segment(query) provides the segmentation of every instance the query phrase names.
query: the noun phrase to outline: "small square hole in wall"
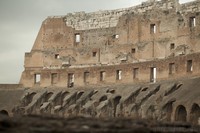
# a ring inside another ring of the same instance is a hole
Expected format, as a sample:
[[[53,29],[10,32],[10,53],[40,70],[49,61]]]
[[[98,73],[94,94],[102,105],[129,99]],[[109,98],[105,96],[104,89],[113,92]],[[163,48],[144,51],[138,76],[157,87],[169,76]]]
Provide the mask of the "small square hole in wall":
[[[132,48],[131,51],[131,53],[136,53],[136,49],[134,48]]]
[[[175,45],[176,44],[172,43],[170,45],[170,50],[171,50],[175,49]]]
[[[118,33],[117,35],[116,33],[113,37],[113,38],[118,39],[119,37]]]
[[[97,55],[97,52],[93,52],[92,55],[94,57],[98,56]]]
[[[55,59],[59,59],[60,57],[60,55],[59,54],[55,54]]]

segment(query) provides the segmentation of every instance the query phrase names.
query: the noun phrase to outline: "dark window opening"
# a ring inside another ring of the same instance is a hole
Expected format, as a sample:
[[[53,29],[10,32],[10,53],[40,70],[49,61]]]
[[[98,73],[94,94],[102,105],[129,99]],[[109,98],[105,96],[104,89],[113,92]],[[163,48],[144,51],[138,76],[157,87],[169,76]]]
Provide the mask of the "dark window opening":
[[[196,18],[194,17],[190,17],[190,27],[192,28],[196,26]]]
[[[84,83],[89,83],[89,77],[90,73],[88,72],[84,72]]]
[[[176,121],[185,122],[187,121],[187,113],[186,109],[183,105],[179,105],[176,109],[175,114],[175,119]]]
[[[134,48],[132,48],[131,51],[131,53],[134,53],[132,54],[136,53],[136,49]]]
[[[2,115],[9,116],[9,115],[8,111],[4,110],[1,110],[0,113]]]
[[[121,80],[122,78],[122,71],[121,70],[117,70],[116,73],[116,80]]]
[[[192,72],[193,70],[193,65],[192,60],[188,60],[187,63],[187,72]]]
[[[133,71],[133,79],[137,79],[138,77],[139,72],[139,68],[134,68]]]
[[[100,74],[100,81],[104,81],[105,80],[106,72],[105,71],[101,71]]]
[[[174,74],[175,72],[175,63],[170,63],[169,66],[169,74]]]
[[[115,39],[118,39],[120,37],[118,36],[120,35],[117,34],[113,35],[114,40]]]
[[[171,50],[175,49],[175,45],[176,44],[172,43],[170,45],[170,50]]]
[[[39,84],[41,79],[41,75],[39,74],[35,74],[34,77],[34,82],[35,84]]]
[[[59,54],[55,54],[55,59],[59,59],[60,58]]]
[[[69,73],[68,76],[68,87],[70,88],[74,87],[74,74],[73,73]]]
[[[97,55],[97,52],[93,52],[92,55],[94,57],[98,56]]]
[[[151,24],[150,27],[150,32],[151,34],[155,34],[156,32],[156,24]]]
[[[52,84],[56,84],[58,81],[58,74],[56,73],[52,73],[51,76],[51,82]]]

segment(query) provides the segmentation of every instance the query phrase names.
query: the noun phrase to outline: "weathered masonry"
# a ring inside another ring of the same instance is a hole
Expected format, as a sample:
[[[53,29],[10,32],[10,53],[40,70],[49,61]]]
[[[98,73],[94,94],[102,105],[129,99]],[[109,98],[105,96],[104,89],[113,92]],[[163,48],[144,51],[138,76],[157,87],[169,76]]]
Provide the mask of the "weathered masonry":
[[[33,86],[31,85],[44,87],[49,86],[69,87],[89,85],[101,84],[122,83],[126,83],[149,82],[154,82],[163,80],[168,79],[187,78],[188,77],[200,75],[200,53],[192,54],[185,56],[180,56],[172,58],[163,59],[136,63],[127,63],[116,65],[96,65],[92,67],[91,66],[87,67],[75,67],[71,66],[66,69],[56,69],[50,70],[52,69],[32,70],[27,70],[26,78],[28,85]]]
[[[185,4],[181,4],[176,0],[150,0],[140,5],[124,9],[105,11],[101,11],[89,13],[82,12],[70,13],[65,16],[57,16],[49,17],[43,22],[31,52],[25,54],[25,69],[22,74],[20,82],[25,87],[31,87],[38,86],[45,87],[49,86],[70,87],[101,84],[124,83],[153,82],[169,79],[175,79],[196,76],[200,76],[200,33],[200,1],[198,0]]]

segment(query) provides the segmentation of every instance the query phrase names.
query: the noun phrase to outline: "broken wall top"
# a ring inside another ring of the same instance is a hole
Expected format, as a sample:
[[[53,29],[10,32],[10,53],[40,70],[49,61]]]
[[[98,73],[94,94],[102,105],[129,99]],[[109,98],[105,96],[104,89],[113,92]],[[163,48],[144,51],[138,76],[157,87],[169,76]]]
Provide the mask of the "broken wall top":
[[[125,8],[113,10],[107,10],[88,13],[84,12],[81,12],[69,13],[65,16],[58,16],[59,17],[63,17],[66,24],[68,26],[69,26],[76,29],[74,30],[87,30],[92,29],[105,28],[116,27],[117,24],[120,17],[125,14],[129,13],[133,13],[137,14],[139,13],[143,13],[150,10],[156,9],[167,10],[174,9],[178,12],[184,13],[187,12],[194,12],[199,11],[200,0],[195,0],[197,1],[190,2],[183,4],[179,4],[179,1],[177,0],[149,0],[145,2],[142,2],[142,4],[128,8]],[[56,16],[52,16],[48,18],[57,18],[57,16]]]
[[[199,6],[200,0],[195,0],[197,1],[190,2],[183,4],[179,4],[179,0],[149,0],[145,2],[142,2],[142,4],[128,8],[125,8],[113,10],[108,10],[100,11],[89,13],[81,12],[69,13],[65,16],[62,16],[67,25],[73,28],[75,28],[75,30],[87,30],[92,29],[103,28],[116,27],[117,24],[119,19],[123,14],[132,13],[143,13],[150,10],[157,9],[167,10],[174,9],[178,12],[178,11],[183,13],[186,12],[199,11]],[[51,16],[53,17],[48,17],[51,18],[56,18],[56,16]]]

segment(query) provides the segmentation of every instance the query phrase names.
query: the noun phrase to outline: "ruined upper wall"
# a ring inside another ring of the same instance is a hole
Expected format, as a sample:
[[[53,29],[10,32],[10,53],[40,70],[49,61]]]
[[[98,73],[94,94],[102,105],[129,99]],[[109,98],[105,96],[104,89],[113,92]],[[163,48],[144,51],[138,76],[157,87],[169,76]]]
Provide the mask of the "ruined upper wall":
[[[184,13],[185,12],[195,12],[200,11],[200,0],[196,0],[196,1],[189,2],[187,3],[181,4],[179,11]]]
[[[128,8],[119,9],[115,10],[111,10],[99,11],[90,13],[80,12],[73,13],[69,13],[64,17],[67,25],[68,26],[75,28],[75,30],[87,30],[91,29],[104,28],[115,27],[118,23],[119,18],[123,15],[131,12],[138,13],[143,13],[150,10],[158,8],[164,10],[175,9],[176,11],[187,12],[196,11],[200,11],[199,9],[199,5],[200,1],[198,0],[191,2],[183,4],[179,4],[179,0],[149,0],[145,2],[143,2],[139,5]]]
[[[118,23],[119,18],[123,15],[131,12],[138,13],[142,13],[155,8],[164,9],[168,9],[177,8],[179,4],[177,0],[162,0],[160,1],[150,0],[146,2],[143,2],[141,5],[135,6],[128,8],[113,10],[109,10],[94,12],[90,13],[80,12],[72,13],[68,13],[65,17],[66,24],[71,27],[75,28],[75,30],[87,30],[91,29],[104,28],[115,27]]]

